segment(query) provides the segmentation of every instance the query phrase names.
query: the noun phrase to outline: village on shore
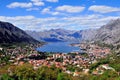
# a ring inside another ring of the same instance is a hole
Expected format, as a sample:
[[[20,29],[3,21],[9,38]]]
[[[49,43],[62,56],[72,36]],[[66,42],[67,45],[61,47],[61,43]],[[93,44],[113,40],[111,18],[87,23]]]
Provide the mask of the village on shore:
[[[82,52],[76,51],[77,52],[63,53],[51,53],[43,52],[39,52],[34,49],[37,47],[42,45],[32,45],[32,44],[28,46],[23,47],[25,48],[19,47],[17,47],[12,49],[8,49],[0,48],[0,51],[3,51],[4,53],[5,54],[0,54],[1,59],[3,58],[1,57],[9,56],[9,58],[8,62],[9,62],[13,65],[19,66],[20,65],[24,65],[22,64],[28,63],[34,66],[33,67],[36,71],[39,67],[44,66],[52,67],[50,66],[55,65],[55,67],[60,68],[64,71],[63,72],[70,74],[73,74],[73,76],[78,76],[80,74],[89,74],[87,73],[91,70],[89,68],[91,64],[93,64],[97,62],[97,60],[105,58],[109,55],[111,54],[111,50],[109,48],[105,47],[101,47],[95,44],[91,44],[81,43],[82,44],[78,43],[80,44],[72,44],[72,46],[77,46],[81,48]],[[100,66],[96,68],[97,69],[93,71],[92,74],[99,75],[103,73],[105,71],[103,70],[108,70],[110,69],[114,71],[114,68],[110,67],[108,64],[104,64]],[[69,70],[68,68],[69,66],[74,67],[75,67],[75,70],[73,71]],[[4,62],[0,64],[0,68],[1,67],[5,65],[7,64]],[[11,69],[7,70],[10,71],[10,70]]]

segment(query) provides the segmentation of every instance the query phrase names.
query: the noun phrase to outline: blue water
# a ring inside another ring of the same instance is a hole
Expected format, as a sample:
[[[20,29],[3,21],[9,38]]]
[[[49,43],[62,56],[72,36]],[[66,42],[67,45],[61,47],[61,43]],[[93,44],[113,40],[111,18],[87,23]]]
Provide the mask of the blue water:
[[[74,47],[69,45],[72,43],[68,42],[52,42],[54,43],[49,43],[41,47],[37,48],[38,51],[45,52],[55,52],[68,53],[74,51],[79,51],[81,49],[78,47]]]

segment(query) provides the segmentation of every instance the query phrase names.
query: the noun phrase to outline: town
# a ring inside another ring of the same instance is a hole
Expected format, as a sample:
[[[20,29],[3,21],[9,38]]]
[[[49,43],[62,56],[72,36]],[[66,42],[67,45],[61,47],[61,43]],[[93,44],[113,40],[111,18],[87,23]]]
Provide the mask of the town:
[[[33,65],[34,70],[37,70],[39,67],[44,66],[50,67],[54,65],[55,67],[60,68],[61,68],[64,73],[71,74],[74,76],[79,76],[81,74],[88,74],[90,70],[90,66],[98,61],[98,60],[106,58],[107,56],[111,54],[111,50],[109,48],[105,47],[101,47],[95,44],[89,44],[83,43],[79,44],[75,44],[71,46],[79,46],[81,48],[81,52],[77,52],[63,53],[43,52],[38,52],[36,49],[36,47],[41,46],[43,45],[32,45],[32,44],[28,46],[28,45],[23,48],[24,47],[19,47],[8,49],[0,48],[0,51],[4,54],[0,53],[1,60],[0,67],[4,66],[8,63],[9,63],[16,66],[22,65],[26,63]],[[98,66],[96,70],[91,73],[97,75],[98,75],[102,74],[104,69],[107,70],[111,69],[112,70],[114,71],[115,69],[111,67],[107,64],[102,64],[104,65]],[[3,58],[7,56],[8,56],[8,62],[6,63],[3,61],[2,63],[2,59],[5,59]],[[10,67],[9,70],[10,72]]]

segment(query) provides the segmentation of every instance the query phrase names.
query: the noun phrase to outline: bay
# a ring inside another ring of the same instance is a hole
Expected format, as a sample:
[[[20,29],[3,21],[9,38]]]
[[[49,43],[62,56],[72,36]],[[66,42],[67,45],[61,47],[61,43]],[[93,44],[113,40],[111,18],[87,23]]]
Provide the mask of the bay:
[[[38,47],[37,50],[41,52],[56,52],[63,53],[67,53],[75,51],[80,51],[80,48],[78,47],[70,46],[71,42],[52,42],[50,43],[49,43],[41,47]],[[73,42],[72,41],[72,43],[73,43]]]

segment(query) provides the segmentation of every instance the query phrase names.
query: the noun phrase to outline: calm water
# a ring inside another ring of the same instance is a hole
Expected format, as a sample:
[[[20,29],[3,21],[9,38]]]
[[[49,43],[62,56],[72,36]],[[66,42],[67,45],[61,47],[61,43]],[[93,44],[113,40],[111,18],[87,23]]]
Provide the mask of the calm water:
[[[72,43],[68,42],[52,42],[54,43],[49,43],[41,47],[37,48],[38,51],[45,52],[59,52],[66,53],[74,51],[79,51],[81,49],[79,47],[75,47],[68,45]]]

